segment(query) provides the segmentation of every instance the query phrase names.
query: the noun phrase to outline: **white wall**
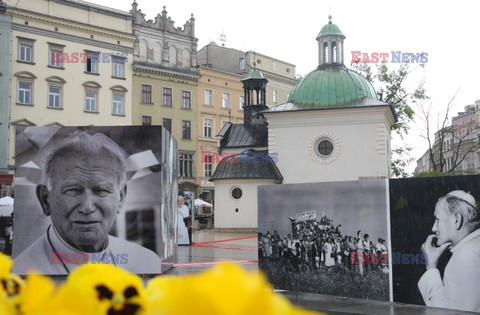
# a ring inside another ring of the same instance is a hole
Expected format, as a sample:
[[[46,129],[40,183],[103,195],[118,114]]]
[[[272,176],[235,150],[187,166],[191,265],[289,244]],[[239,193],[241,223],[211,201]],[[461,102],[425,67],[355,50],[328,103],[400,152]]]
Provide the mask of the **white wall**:
[[[270,113],[266,114],[269,125],[269,154],[277,153],[278,159],[277,165],[284,178],[283,183],[298,183],[328,181],[339,181],[354,180],[367,177],[373,178],[382,177],[389,177],[390,163],[390,126],[393,121],[393,117],[388,107],[370,107],[368,108],[342,109],[279,113]],[[314,151],[314,143],[316,139],[323,136],[330,137],[336,144],[337,153],[326,159],[320,158]]]
[[[257,187],[261,185],[268,185],[275,184],[275,180],[215,180],[215,201],[214,224],[214,228],[257,228],[258,224],[257,211]],[[243,193],[241,199],[234,199],[231,195],[231,190],[236,187],[240,187]]]

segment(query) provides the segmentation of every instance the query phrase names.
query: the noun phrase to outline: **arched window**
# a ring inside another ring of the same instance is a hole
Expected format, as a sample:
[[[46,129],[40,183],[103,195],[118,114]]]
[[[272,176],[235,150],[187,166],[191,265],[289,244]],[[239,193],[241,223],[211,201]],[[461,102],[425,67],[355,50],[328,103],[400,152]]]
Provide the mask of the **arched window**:
[[[332,63],[337,63],[337,45],[335,41],[334,41],[330,44],[332,45],[331,50],[331,59]]]
[[[326,41],[323,45],[323,63],[327,63],[329,62],[328,55],[328,44]]]
[[[343,58],[342,53],[343,47],[343,43],[340,42],[337,49],[338,49],[338,63],[343,64]]]

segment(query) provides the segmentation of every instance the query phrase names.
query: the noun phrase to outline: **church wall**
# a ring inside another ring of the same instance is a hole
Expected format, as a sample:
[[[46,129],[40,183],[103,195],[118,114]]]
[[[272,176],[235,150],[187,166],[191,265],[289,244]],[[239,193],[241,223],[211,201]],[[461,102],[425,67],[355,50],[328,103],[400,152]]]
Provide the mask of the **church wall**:
[[[270,185],[276,182],[273,180],[215,180],[215,202],[214,225],[215,228],[257,228],[257,187],[263,185]],[[234,199],[232,196],[232,189],[239,187],[242,191],[242,196],[238,199]]]
[[[362,178],[389,178],[390,160],[389,150],[390,135],[389,128],[392,118],[388,108],[341,109],[333,110],[267,114],[267,119],[269,123],[269,154],[276,153],[278,157],[277,165],[284,178],[284,183],[298,183],[328,181],[356,180]],[[331,140],[334,144],[333,154],[326,158],[320,157],[316,150],[320,138]]]

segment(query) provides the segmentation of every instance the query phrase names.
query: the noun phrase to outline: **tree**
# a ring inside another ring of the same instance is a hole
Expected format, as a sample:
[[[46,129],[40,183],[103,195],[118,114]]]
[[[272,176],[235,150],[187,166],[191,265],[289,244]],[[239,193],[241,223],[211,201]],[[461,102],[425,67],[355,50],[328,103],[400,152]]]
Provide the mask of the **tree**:
[[[467,112],[452,119],[452,124],[449,124],[449,118],[458,90],[446,105],[446,112],[442,115],[438,115],[437,129],[434,140],[431,139],[432,127],[432,106],[431,102],[428,106],[421,104],[419,115],[425,126],[424,134],[421,136],[426,139],[428,143],[428,153],[432,171],[454,173],[459,173],[459,166],[474,152],[479,148],[479,143],[477,133],[477,121],[475,111]]]
[[[424,87],[424,81],[419,82],[414,89],[408,89],[406,86],[410,74],[419,68],[423,68],[424,64],[417,64],[403,63],[398,66],[390,68],[385,64],[377,64],[372,68],[371,64],[363,63],[352,63],[352,67],[366,78],[375,88],[379,100],[392,105],[397,117],[397,121],[391,128],[401,141],[405,135],[407,135],[414,116],[413,106],[414,106],[429,98]],[[392,146],[392,158],[391,169],[393,177],[407,177],[408,175],[405,169],[414,159],[408,153],[413,149],[402,141],[399,142]]]

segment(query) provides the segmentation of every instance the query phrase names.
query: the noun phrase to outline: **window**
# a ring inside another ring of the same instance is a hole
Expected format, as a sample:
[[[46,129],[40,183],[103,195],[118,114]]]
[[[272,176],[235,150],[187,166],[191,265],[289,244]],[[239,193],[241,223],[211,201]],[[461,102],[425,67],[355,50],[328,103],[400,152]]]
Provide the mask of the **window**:
[[[213,157],[212,155],[208,155],[204,157],[204,171],[205,177],[211,177],[213,174]]]
[[[88,89],[85,93],[85,111],[88,112],[96,112],[97,110],[96,103],[97,105],[97,92],[95,91],[88,91]]]
[[[277,90],[273,90],[273,96],[272,94],[273,99],[273,103],[277,103],[278,101],[278,92]]]
[[[212,100],[212,90],[204,90],[204,105],[211,106],[213,105]]]
[[[114,93],[112,97],[113,101],[112,114],[117,115],[124,115],[124,95]]]
[[[63,46],[55,45],[50,45],[49,48],[49,65],[52,67],[63,68]]]
[[[241,95],[239,98],[239,110],[242,111],[243,111],[243,108],[245,104],[245,100],[244,95]]]
[[[181,153],[179,154],[180,164],[180,177],[189,178],[195,177],[194,176],[193,169],[193,154],[187,153]]]
[[[50,85],[48,87],[49,99],[48,103],[48,107],[55,108],[60,108],[62,107],[61,100],[62,86]]]
[[[99,53],[97,52],[87,52],[86,61],[86,70],[85,70],[87,73],[98,74],[99,57]]]
[[[172,90],[173,89],[164,87],[163,90],[163,105],[166,106],[172,106]]]
[[[228,93],[222,93],[222,108],[228,108],[226,109],[230,108],[230,94]]]
[[[182,108],[187,109],[191,109],[191,95],[190,91],[182,91]]]
[[[214,119],[204,119],[204,137],[207,138],[212,138],[213,120]]]
[[[165,129],[167,129],[171,134],[172,130],[172,119],[168,118],[163,118],[163,124],[162,124]]]
[[[239,199],[241,198],[243,193],[241,189],[237,187],[236,186],[233,190],[232,188],[231,194],[234,199]]]
[[[244,70],[245,68],[245,58],[240,58],[239,63],[240,70]]]
[[[151,116],[142,116],[142,125],[146,126],[150,126],[151,124]]]
[[[125,68],[126,58],[116,56],[112,56],[112,66],[113,64],[112,76],[116,78],[124,78],[125,76]]]
[[[18,56],[18,60],[23,62],[32,63],[34,62],[33,54],[34,40],[19,38]]]
[[[118,115],[122,116],[125,115],[126,101],[126,94],[128,91],[126,88],[120,85],[115,85],[110,88],[112,92],[112,115]]]
[[[330,155],[333,151],[333,144],[331,141],[327,140],[322,140],[318,145],[318,153],[322,156],[326,157]]]
[[[151,85],[142,84],[142,103],[149,104],[153,103],[152,102],[151,87]]]
[[[32,104],[32,83],[24,81],[18,81],[18,97],[17,102],[20,104],[28,104],[28,105]]]
[[[182,139],[186,139],[187,140],[191,139],[191,121],[184,121],[186,120],[182,121]]]

